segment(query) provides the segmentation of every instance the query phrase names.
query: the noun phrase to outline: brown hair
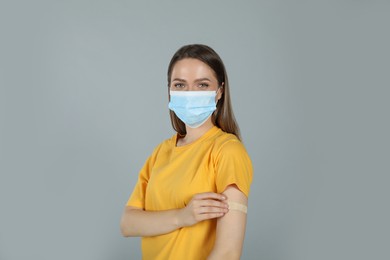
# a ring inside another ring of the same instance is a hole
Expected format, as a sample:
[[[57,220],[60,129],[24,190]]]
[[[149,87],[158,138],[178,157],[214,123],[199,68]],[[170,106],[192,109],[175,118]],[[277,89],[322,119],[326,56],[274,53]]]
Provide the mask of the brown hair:
[[[220,128],[225,132],[236,135],[238,139],[241,139],[239,128],[233,113],[230,97],[228,78],[225,67],[220,57],[213,49],[208,46],[200,44],[194,44],[190,45],[186,45],[180,48],[173,56],[168,67],[168,90],[171,80],[171,76],[173,68],[177,61],[187,58],[197,59],[205,63],[213,70],[218,81],[219,87],[222,87],[222,95],[217,103],[217,107],[211,118],[213,124]],[[172,110],[169,111],[172,125],[175,131],[184,136],[186,132],[185,124],[180,120]]]

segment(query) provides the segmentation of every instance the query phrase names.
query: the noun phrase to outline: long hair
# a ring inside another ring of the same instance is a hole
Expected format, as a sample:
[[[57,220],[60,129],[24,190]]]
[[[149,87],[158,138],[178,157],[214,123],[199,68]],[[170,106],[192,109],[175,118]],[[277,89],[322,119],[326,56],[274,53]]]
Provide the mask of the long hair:
[[[173,56],[169,64],[167,76],[168,76],[168,94],[171,80],[171,76],[174,65],[180,60],[187,58],[197,59],[205,63],[213,70],[218,81],[218,86],[222,88],[222,97],[218,100],[216,108],[211,117],[212,123],[221,129],[225,132],[233,134],[239,139],[241,140],[239,127],[234,116],[231,103],[228,79],[225,67],[220,57],[213,49],[208,46],[200,44],[192,44],[190,45],[186,45],[180,48]],[[186,131],[185,124],[178,118],[174,112],[170,110],[169,112],[173,129],[180,135],[186,135]]]

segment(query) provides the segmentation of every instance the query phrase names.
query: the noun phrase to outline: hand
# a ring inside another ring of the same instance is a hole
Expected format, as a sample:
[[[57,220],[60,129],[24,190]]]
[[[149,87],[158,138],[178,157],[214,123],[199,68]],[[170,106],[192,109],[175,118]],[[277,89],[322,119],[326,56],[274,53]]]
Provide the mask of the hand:
[[[208,192],[206,193],[201,193],[194,195],[189,203],[186,207],[179,210],[178,217],[179,226],[181,227],[190,226],[204,220],[216,218],[224,216],[228,211],[228,204],[225,202],[226,198],[225,196],[217,193]]]

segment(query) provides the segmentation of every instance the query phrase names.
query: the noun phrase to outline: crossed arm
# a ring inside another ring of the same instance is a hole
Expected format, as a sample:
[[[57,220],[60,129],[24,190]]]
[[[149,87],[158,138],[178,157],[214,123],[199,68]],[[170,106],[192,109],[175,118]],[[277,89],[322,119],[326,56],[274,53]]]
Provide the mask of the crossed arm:
[[[210,260],[219,259],[227,260],[240,258],[245,234],[246,220],[246,214],[240,211],[233,210],[229,210],[227,202],[230,201],[242,204],[247,205],[247,197],[238,189],[236,185],[229,185],[222,194],[212,193],[203,193],[195,195],[190,202],[185,208],[162,211],[146,211],[139,208],[127,206],[122,216],[121,223],[121,231],[124,236],[152,236],[165,234],[180,228],[193,225],[201,221],[209,219],[217,218],[217,222],[216,239],[214,247],[208,259]]]

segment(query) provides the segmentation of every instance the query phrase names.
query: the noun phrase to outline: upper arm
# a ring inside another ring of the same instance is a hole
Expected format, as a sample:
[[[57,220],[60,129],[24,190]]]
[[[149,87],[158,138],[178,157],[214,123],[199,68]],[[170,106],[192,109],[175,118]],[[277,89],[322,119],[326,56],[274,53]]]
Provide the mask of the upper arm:
[[[236,188],[247,196],[249,195],[250,187],[252,181],[253,171],[252,164],[249,156],[241,142],[237,140],[231,140],[228,142],[224,143],[218,151],[217,155],[215,158],[215,166],[216,164],[215,175],[216,189],[218,193],[222,193],[226,191],[227,187],[230,185],[234,185]]]
[[[132,210],[143,210],[143,208],[131,206],[126,205],[125,208],[125,210],[123,211],[128,212]]]
[[[217,220],[216,239],[212,254],[210,256],[211,260],[215,255],[222,256],[223,254],[224,258],[222,259],[239,259],[241,255],[242,248],[245,235],[246,221],[246,213],[236,210],[230,210],[225,215]],[[229,185],[222,194],[226,195],[228,201],[239,203],[247,206],[248,199],[245,194],[238,189],[236,185]]]

